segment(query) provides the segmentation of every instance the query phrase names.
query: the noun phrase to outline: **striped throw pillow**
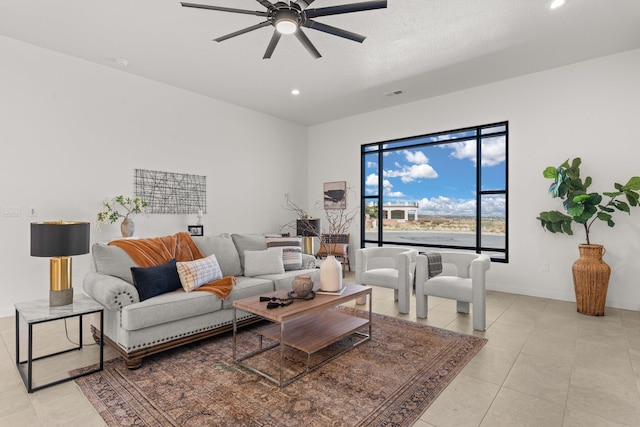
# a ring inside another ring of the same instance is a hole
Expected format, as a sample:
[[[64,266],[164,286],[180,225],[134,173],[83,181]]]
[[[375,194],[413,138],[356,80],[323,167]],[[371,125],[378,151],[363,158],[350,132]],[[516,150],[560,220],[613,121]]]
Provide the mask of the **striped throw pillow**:
[[[190,292],[206,283],[223,278],[222,273],[214,253],[208,257],[186,262],[177,262],[176,265],[179,277],[183,287],[186,292]]]
[[[285,271],[298,270],[302,269],[302,239],[298,237],[266,237],[267,248],[282,248],[283,252],[283,262]]]

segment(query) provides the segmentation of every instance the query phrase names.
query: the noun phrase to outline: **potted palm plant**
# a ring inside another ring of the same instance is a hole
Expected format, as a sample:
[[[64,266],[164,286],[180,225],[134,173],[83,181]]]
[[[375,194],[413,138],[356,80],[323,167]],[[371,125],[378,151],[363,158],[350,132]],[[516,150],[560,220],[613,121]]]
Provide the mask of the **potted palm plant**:
[[[629,213],[631,208],[640,206],[638,190],[640,190],[640,176],[634,176],[624,185],[614,183],[615,191],[599,193],[587,191],[592,182],[591,177],[585,177],[584,182],[580,176],[581,158],[576,158],[571,161],[567,160],[558,167],[549,166],[543,172],[544,177],[553,180],[549,190],[550,196],[563,200],[564,213],[556,210],[541,212],[537,218],[545,230],[555,233],[574,234],[571,227],[574,222],[582,225],[587,242],[579,245],[580,258],[573,264],[572,271],[578,313],[599,316],[604,315],[604,310],[610,272],[610,267],[601,259],[605,252],[603,245],[590,243],[590,230],[596,221],[606,222],[609,227],[615,227],[612,214],[618,211]]]

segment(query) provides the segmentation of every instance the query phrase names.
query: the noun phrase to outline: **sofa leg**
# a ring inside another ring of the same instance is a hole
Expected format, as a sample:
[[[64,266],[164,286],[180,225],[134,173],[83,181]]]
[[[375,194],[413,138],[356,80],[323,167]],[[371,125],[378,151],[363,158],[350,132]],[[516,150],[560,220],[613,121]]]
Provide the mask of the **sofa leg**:
[[[126,366],[129,370],[133,370],[137,369],[141,366],[142,362],[142,358],[135,358],[131,359],[126,359],[125,362]]]

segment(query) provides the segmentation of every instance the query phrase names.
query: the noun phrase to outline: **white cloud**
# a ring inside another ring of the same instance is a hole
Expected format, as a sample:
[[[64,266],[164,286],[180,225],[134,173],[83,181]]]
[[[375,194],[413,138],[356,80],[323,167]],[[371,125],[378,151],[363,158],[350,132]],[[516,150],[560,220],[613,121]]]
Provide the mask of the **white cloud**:
[[[366,189],[367,194],[376,194],[378,185],[378,174],[371,174],[366,177],[365,183]],[[383,195],[389,197],[403,197],[404,193],[397,191],[396,192],[392,191],[394,185],[387,179],[383,179]]]
[[[430,215],[447,215],[470,216],[475,216],[476,206],[475,200],[457,200],[449,198],[445,196],[437,196],[439,197],[428,198],[424,198],[418,201],[420,213]]]
[[[482,197],[481,202],[481,210],[483,216],[489,216],[506,217],[506,201],[505,197],[500,195],[494,196],[486,196]]]
[[[506,160],[506,146],[505,141],[503,136],[498,138],[494,138],[487,140],[485,140],[482,149],[482,166],[493,166],[503,162]]]
[[[371,174],[367,176],[365,183],[366,186],[373,186],[377,187],[378,185],[378,175],[376,174]]]
[[[369,161],[366,166],[368,168],[377,168],[377,162],[373,162]]]
[[[476,203],[475,199],[454,199],[444,196],[437,196],[439,197],[425,198],[418,201],[420,214],[427,215],[445,215],[468,216],[476,216]],[[488,216],[505,217],[506,199],[502,196],[497,196],[486,196],[481,199],[482,204],[481,208],[483,216]]]
[[[385,196],[388,197],[398,197],[398,198],[406,196],[402,192],[398,191],[395,191],[397,192],[385,192]]]
[[[438,176],[437,172],[433,168],[433,167],[427,164],[420,164],[416,165],[409,166],[409,173],[401,178],[403,182],[408,183],[420,178],[424,178],[428,179],[437,178]]]
[[[425,154],[421,151],[418,151],[412,152],[408,150],[404,150],[406,160],[411,163],[416,164],[426,164],[430,161],[429,160]]]
[[[431,179],[439,177],[437,173],[433,168],[433,167],[427,164],[415,164],[410,166],[404,165],[401,169],[395,170],[384,170],[384,176],[390,178],[401,178],[403,183],[409,183],[421,179]]]
[[[447,145],[447,147],[453,147],[453,150],[451,154],[452,157],[460,160],[467,159],[473,160],[475,163],[476,159],[476,145],[475,141],[463,141],[465,142],[452,143]]]
[[[485,139],[482,148],[482,166],[493,166],[501,163],[506,160],[506,146],[504,137],[495,137],[497,138]],[[475,141],[466,141],[462,142],[449,144],[445,147],[453,147],[452,157],[458,159],[471,159],[476,165],[476,145]]]
[[[403,193],[399,191],[392,191],[393,187],[392,183],[388,180],[384,179],[386,180],[383,180],[383,195],[387,197],[404,197],[404,193]]]

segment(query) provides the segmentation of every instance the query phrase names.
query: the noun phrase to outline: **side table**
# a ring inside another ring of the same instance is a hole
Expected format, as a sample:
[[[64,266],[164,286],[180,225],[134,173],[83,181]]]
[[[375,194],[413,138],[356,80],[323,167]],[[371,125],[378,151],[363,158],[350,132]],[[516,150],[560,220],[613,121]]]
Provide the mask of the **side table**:
[[[92,299],[82,294],[75,296],[72,304],[50,308],[48,299],[17,303],[15,304],[16,334],[16,363],[18,370],[29,393],[102,370],[104,364],[103,341],[103,332],[104,311],[103,307]],[[100,317],[100,340],[97,344],[99,348],[99,360],[98,367],[94,369],[78,371],[78,373],[68,373],[61,379],[56,379],[52,381],[34,386],[34,363],[45,359],[52,358],[74,351],[81,351],[83,347],[83,316],[99,313]],[[69,341],[73,346],[60,351],[34,357],[34,326],[40,324],[64,319],[66,328],[66,319],[78,318],[78,343]],[[21,342],[20,327],[23,323],[28,327],[27,340],[27,352],[26,361],[21,354]]]

